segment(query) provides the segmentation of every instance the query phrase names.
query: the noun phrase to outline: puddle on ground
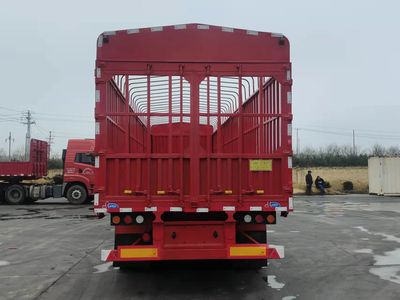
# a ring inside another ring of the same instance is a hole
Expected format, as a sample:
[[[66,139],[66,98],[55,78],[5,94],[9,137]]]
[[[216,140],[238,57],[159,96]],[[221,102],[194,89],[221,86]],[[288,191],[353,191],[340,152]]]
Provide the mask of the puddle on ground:
[[[400,284],[400,248],[397,248],[391,251],[385,251],[383,255],[374,254],[372,249],[360,249],[357,251],[366,250],[372,250],[369,252],[357,252],[360,253],[369,253],[374,255],[374,261],[375,259],[374,267],[370,268],[369,272],[374,275],[378,276],[380,279],[390,281],[394,283]],[[358,226],[354,228],[371,235],[380,236],[384,238],[384,240],[394,242],[400,243],[400,238],[393,235],[388,234],[379,232],[372,232],[362,226]]]
[[[356,253],[369,254],[371,254],[373,253],[372,249],[364,248],[363,249],[358,249],[353,251]]]
[[[0,259],[0,267],[10,265],[10,262],[6,261],[1,261]]]
[[[285,286],[285,284],[278,281],[277,280],[275,275],[267,275],[267,277],[263,277],[263,280],[268,283],[268,286],[274,289],[280,290],[281,289]]]
[[[400,213],[399,205],[396,203],[390,203],[386,202],[378,203],[361,203],[345,202],[344,205],[346,209],[350,210],[354,210],[375,211],[385,211],[389,212]]]
[[[375,267],[370,269],[369,271],[370,273],[379,277],[384,280],[390,281],[395,283],[400,284],[400,266],[387,266],[385,267]]]
[[[313,203],[309,206],[313,206],[322,209],[323,213],[329,216],[335,217],[339,217],[344,215],[348,211],[367,211],[369,212],[382,211],[394,213],[400,213],[400,206],[396,203],[390,203],[386,202],[380,203],[365,203],[351,202],[345,201],[347,202],[336,201],[338,202],[333,202]]]
[[[378,266],[393,265],[399,265],[400,267],[400,248],[397,248],[396,250],[384,252],[384,255],[374,255],[375,263],[374,265]]]
[[[94,274],[108,272],[106,271],[110,271],[110,267],[111,268],[113,263],[111,262],[107,262],[96,266],[93,267],[97,270],[94,272],[93,271]]]
[[[326,203],[325,204],[322,208],[324,213],[328,215],[329,216],[335,216],[333,217],[343,216],[345,208],[340,204],[342,203],[328,203],[330,202]]]
[[[293,233],[300,233],[300,231],[296,230],[293,230],[289,232]]]
[[[372,232],[362,226],[358,226],[353,228],[358,229],[361,231],[371,235],[380,236],[384,237],[386,241],[391,241],[395,242],[400,243],[400,238],[393,235],[388,234],[384,233],[376,232]]]
[[[296,299],[296,296],[286,296],[281,299],[283,300],[291,300]]]

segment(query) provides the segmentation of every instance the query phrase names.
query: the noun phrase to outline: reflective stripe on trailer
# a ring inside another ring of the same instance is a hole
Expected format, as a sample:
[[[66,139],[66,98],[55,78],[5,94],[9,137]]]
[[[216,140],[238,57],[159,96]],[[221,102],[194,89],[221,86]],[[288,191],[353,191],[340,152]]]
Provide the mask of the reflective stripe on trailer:
[[[260,206],[250,206],[250,211],[262,211],[262,207]]]
[[[258,256],[265,257],[267,253],[267,248],[264,246],[232,246],[234,247],[230,247],[230,253],[229,251],[231,257],[236,257],[240,256],[241,257],[254,256]]]
[[[145,206],[144,211],[148,212],[157,211],[157,207],[146,207]]]
[[[181,212],[182,211],[182,207],[170,207],[170,211],[173,212]]]
[[[131,208],[121,208],[120,207],[119,212],[131,212],[134,210]]]
[[[289,210],[293,210],[294,207],[293,202],[293,197],[289,197],[288,202]]]
[[[177,258],[166,250],[163,251],[163,255],[160,257],[159,249],[156,247],[126,247],[122,246],[117,250],[101,250],[101,260],[109,262],[112,261],[160,260],[176,259]],[[261,258],[270,259],[279,259],[284,258],[284,247],[277,245],[237,245],[228,246],[225,257],[218,256],[218,258],[227,259],[257,259]],[[191,255],[193,255],[193,249],[183,249],[179,249],[182,258],[185,258],[185,250]],[[206,249],[198,249],[198,253],[194,255],[200,259],[204,254],[204,250],[209,252],[210,249]],[[213,259],[213,257],[208,256],[209,259]]]
[[[271,259],[278,259],[283,258],[285,257],[284,252],[284,246],[280,245],[274,245],[270,244],[269,246],[268,244],[268,258]]]
[[[121,249],[120,250],[120,257],[124,259],[126,259],[133,258],[131,259],[140,258],[153,258],[158,257],[158,249],[156,248],[125,248]]]
[[[101,252],[101,261],[109,261],[109,257],[112,250],[106,250],[102,249]]]
[[[275,211],[287,211],[287,207],[277,207],[276,206]]]
[[[223,210],[226,211],[235,211],[235,207],[233,206],[223,206]]]
[[[149,259],[158,260],[158,248],[154,247],[122,247],[118,250],[101,250],[101,260],[106,262],[115,261],[138,260]]]
[[[196,208],[196,212],[201,213],[205,212],[209,212],[209,209],[207,208]]]
[[[100,213],[107,213],[107,209],[105,208],[94,208],[94,213],[97,213],[95,214]]]
[[[260,257],[264,257],[268,259],[279,259],[284,258],[284,246],[274,245],[259,246],[245,245],[238,245],[230,247],[230,257],[239,258]]]
[[[277,207],[273,208],[276,212],[292,210],[293,208],[293,200],[289,202],[289,210],[287,206]],[[111,209],[110,212],[122,212],[120,213],[129,212],[134,212],[133,208],[119,208],[115,209]],[[158,207],[153,206],[155,207],[144,207],[143,210],[136,210],[134,211],[154,212],[158,211]],[[169,211],[174,212],[182,212],[184,208],[180,207],[171,207],[170,206]],[[235,206],[223,206],[222,209],[224,211],[236,211],[236,210]],[[249,211],[263,211],[262,207],[260,206],[251,206],[250,208],[249,206]],[[106,213],[109,211],[105,208],[95,208],[94,211],[96,213]],[[196,208],[196,212],[199,213],[205,213],[210,211],[209,208]],[[98,194],[94,194],[95,200],[95,204],[98,203]]]

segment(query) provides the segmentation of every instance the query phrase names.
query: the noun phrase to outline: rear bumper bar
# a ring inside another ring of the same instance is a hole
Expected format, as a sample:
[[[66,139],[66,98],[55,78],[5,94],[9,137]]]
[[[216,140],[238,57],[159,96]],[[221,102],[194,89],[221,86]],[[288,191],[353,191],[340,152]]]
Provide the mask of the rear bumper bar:
[[[276,245],[237,244],[224,248],[213,249],[203,248],[158,248],[154,246],[121,246],[113,250],[101,250],[101,260],[106,262],[119,261],[148,261],[171,260],[198,260],[221,259],[244,259],[248,260],[255,259],[279,259],[284,258],[284,247]]]

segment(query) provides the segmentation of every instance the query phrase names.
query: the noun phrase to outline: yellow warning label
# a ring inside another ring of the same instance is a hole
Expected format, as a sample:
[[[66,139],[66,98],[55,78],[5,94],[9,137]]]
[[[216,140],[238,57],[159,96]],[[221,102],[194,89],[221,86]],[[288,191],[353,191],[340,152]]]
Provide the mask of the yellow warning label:
[[[240,247],[230,247],[230,256],[266,256],[267,252],[267,250],[265,246],[264,247],[256,246],[242,246]]]
[[[157,257],[158,255],[158,249],[156,248],[123,248],[121,249],[120,250],[120,257],[123,258],[144,258]]]
[[[272,171],[272,160],[265,160],[256,159],[252,160],[249,160],[250,171]]]

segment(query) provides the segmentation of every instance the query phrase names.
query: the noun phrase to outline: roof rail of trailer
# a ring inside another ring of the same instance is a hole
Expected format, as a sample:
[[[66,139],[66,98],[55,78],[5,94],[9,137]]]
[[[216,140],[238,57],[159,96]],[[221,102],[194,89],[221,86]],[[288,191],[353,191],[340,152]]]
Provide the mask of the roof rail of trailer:
[[[188,24],[122,30],[102,32],[97,39],[97,61],[124,61],[191,62],[205,62],[214,63],[218,62],[247,63],[289,63],[289,41],[285,36],[279,33],[273,33],[194,23]]]

